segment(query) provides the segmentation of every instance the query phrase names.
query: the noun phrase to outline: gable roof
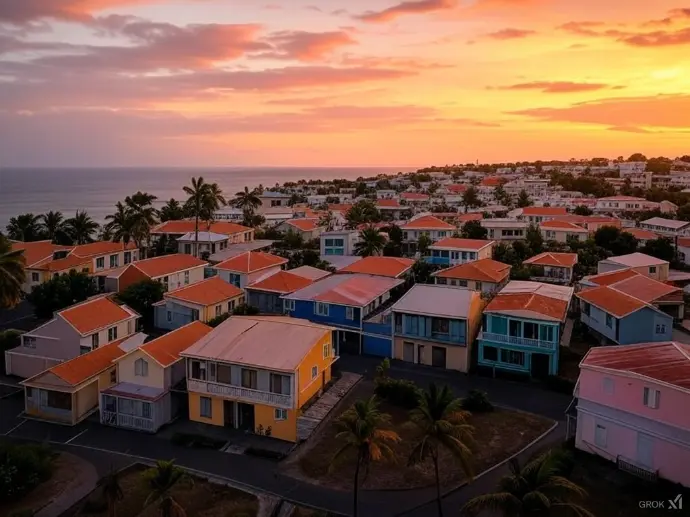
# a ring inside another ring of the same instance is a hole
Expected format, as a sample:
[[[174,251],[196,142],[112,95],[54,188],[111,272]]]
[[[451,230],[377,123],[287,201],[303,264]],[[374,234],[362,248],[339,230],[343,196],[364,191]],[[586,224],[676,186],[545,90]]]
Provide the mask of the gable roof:
[[[364,307],[393,288],[404,283],[404,280],[385,277],[353,273],[351,274],[337,274],[321,279],[306,287],[283,297],[287,299],[304,300],[338,304],[359,307]]]
[[[135,267],[151,278],[156,278],[177,272],[207,265],[206,261],[187,254],[178,253],[176,254],[165,255],[142,260],[132,263],[130,267]]]
[[[653,232],[645,229],[637,228],[623,228],[621,232],[626,232],[631,234],[639,240],[654,240],[659,238],[660,236]]]
[[[479,281],[483,282],[500,283],[506,279],[510,274],[511,266],[492,259],[487,258],[461,264],[432,273],[432,276],[443,278]]]
[[[204,280],[188,285],[182,287],[164,294],[164,298],[171,298],[205,306],[217,304],[229,299],[243,295],[243,290],[225,281],[217,276],[213,276]]]
[[[338,271],[338,273],[357,273],[395,278],[399,277],[409,270],[410,270],[414,263],[414,260],[406,258],[370,256],[351,264]]]
[[[640,224],[664,227],[676,230],[684,228],[690,225],[690,222],[686,221],[682,221],[658,217],[654,217],[640,222]]]
[[[413,192],[403,192],[400,196],[402,199],[414,201],[423,200],[428,200],[430,196],[426,194],[419,193]]]
[[[648,306],[648,304],[636,298],[616,290],[607,285],[593,288],[586,289],[576,294],[579,299],[583,300],[616,317],[621,318]]]
[[[392,311],[399,312],[421,314],[452,318],[469,318],[472,303],[480,297],[479,293],[471,290],[439,285],[415,284],[405,295],[392,306]]]
[[[588,233],[588,230],[571,222],[558,220],[552,220],[539,223],[540,228],[559,230],[565,230],[575,232],[584,233]]]
[[[485,308],[485,312],[495,312],[509,314],[514,316],[553,321],[565,321],[570,301],[574,290],[570,287],[558,286],[536,282],[520,281],[511,281],[501,290]]]
[[[57,272],[66,270],[79,268],[81,266],[87,265],[91,263],[92,258],[88,257],[82,257],[73,255],[69,255],[64,258],[55,260],[48,259],[34,265],[34,269],[44,270]]]
[[[652,303],[671,294],[683,295],[681,289],[656,280],[640,274],[619,281],[609,286],[618,291],[648,303]]]
[[[314,280],[300,276],[289,271],[281,271],[246,286],[249,289],[268,291],[283,294],[291,293],[312,284]]]
[[[96,330],[111,326],[137,315],[133,310],[128,310],[123,306],[118,305],[106,296],[100,296],[69,307],[56,313],[66,321],[82,335],[88,335]]]
[[[670,263],[668,262],[642,253],[636,252],[631,254],[609,257],[606,261],[633,267],[666,265]]]
[[[174,221],[167,221],[158,225],[151,230],[152,234],[164,233],[167,234],[185,234],[191,232],[195,232],[195,220],[176,220]],[[227,235],[231,235],[252,230],[251,228],[235,223],[224,221],[217,221],[210,224],[210,225],[199,223],[199,231],[209,231]]]
[[[249,273],[271,267],[285,264],[289,261],[282,257],[259,251],[249,251],[237,255],[217,264],[213,267],[216,269],[242,273]]]
[[[24,258],[26,267],[29,268],[47,259],[52,260],[53,253],[56,251],[68,251],[72,249],[71,247],[55,245],[50,240],[45,240],[43,241],[24,242],[22,241],[11,241],[11,249],[14,251],[21,250]]]
[[[296,228],[301,231],[312,231],[319,228],[318,220],[302,218],[295,219],[286,220],[285,223]]]
[[[572,267],[578,262],[578,255],[574,253],[545,252],[523,261],[523,264],[539,265],[561,267]]]
[[[136,249],[136,244],[133,242],[129,242],[126,246],[123,242],[103,241],[99,241],[91,243],[78,245],[72,250],[71,254],[80,257],[91,257],[111,253],[115,253],[123,251]]]
[[[310,266],[301,266],[288,270],[291,274],[299,276],[314,281],[331,275],[331,272],[325,270]]]
[[[410,208],[400,204],[398,199],[380,199],[376,201],[376,206],[380,208]]]
[[[467,249],[472,250],[480,250],[488,246],[495,244],[495,241],[478,239],[471,239],[450,237],[439,240],[429,247],[433,249],[438,248]]]
[[[641,274],[632,269],[622,269],[613,271],[584,277],[581,281],[592,283],[601,286],[614,284],[622,280],[640,275]]]
[[[401,227],[404,229],[430,229],[453,230],[457,228],[454,225],[447,223],[436,217],[430,215],[426,215],[407,222],[406,224]]]
[[[140,349],[162,366],[166,367],[174,363],[180,359],[180,354],[214,329],[199,321],[194,321],[142,345]]]

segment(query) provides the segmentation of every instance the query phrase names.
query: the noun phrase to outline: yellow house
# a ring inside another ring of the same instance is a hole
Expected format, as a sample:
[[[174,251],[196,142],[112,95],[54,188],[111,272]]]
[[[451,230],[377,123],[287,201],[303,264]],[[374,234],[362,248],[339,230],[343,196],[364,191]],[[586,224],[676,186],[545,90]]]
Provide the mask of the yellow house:
[[[272,437],[292,442],[297,442],[297,425],[303,405],[319,394],[331,378],[331,367],[336,358],[333,343],[333,328],[300,319],[276,316],[234,316],[224,322],[181,354],[187,360],[187,385],[189,401],[189,418],[193,421],[253,432],[264,432]]]
[[[138,348],[144,341],[147,335],[138,333],[100,347],[75,358],[52,367],[22,382],[25,392],[25,413],[32,417],[71,425],[75,425],[97,410],[99,403],[99,392],[116,383],[116,367],[113,361],[126,354],[128,350]]]

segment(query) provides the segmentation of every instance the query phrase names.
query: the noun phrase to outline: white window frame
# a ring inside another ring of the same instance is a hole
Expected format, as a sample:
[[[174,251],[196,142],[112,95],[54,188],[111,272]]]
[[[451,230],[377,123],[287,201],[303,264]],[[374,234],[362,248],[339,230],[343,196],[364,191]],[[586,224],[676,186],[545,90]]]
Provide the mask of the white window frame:
[[[327,343],[323,345],[323,358],[325,359],[329,357],[330,351],[330,343]]]
[[[222,312],[222,305],[217,305],[215,308],[215,316],[217,317],[221,316]]]
[[[108,342],[111,342],[118,339],[117,333],[117,326],[113,326],[108,329]]]
[[[346,319],[349,320],[354,320],[354,308],[350,307],[346,307]]]
[[[314,308],[314,312],[316,315],[328,317],[329,316],[330,306],[328,303],[319,302],[315,302]]]
[[[287,311],[294,311],[295,309],[295,300],[293,299],[285,299],[283,300],[284,304],[284,310]]]
[[[313,380],[317,378],[318,374],[318,366],[316,365],[311,367],[311,380]]]
[[[605,426],[595,423],[594,438],[594,442],[596,446],[605,449],[607,446],[607,429]]]
[[[288,409],[276,408],[274,410],[274,420],[277,421],[284,421],[288,419]]]
[[[653,409],[658,409],[659,405],[660,391],[656,389],[648,387],[643,387],[643,404],[647,407]]]

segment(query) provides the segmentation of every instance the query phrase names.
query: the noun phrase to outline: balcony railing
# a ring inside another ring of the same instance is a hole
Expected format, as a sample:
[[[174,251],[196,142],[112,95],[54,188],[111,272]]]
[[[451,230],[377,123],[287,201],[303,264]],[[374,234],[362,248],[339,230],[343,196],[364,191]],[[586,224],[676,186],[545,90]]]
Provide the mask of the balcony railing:
[[[101,423],[108,425],[146,431],[154,431],[154,424],[153,419],[145,418],[131,415],[121,414],[103,410],[101,416]]]
[[[642,466],[631,460],[617,455],[617,465],[620,470],[622,470],[642,479],[653,482],[657,481],[658,477],[658,471]]]
[[[236,386],[229,385],[199,380],[188,379],[187,384],[188,391],[213,394],[232,399],[252,403],[260,403],[289,409],[294,407],[293,399],[292,395],[279,394]]]
[[[503,343],[511,345],[525,346],[538,348],[553,349],[556,347],[556,343],[521,337],[490,333],[481,332],[478,337],[478,339],[500,343]]]

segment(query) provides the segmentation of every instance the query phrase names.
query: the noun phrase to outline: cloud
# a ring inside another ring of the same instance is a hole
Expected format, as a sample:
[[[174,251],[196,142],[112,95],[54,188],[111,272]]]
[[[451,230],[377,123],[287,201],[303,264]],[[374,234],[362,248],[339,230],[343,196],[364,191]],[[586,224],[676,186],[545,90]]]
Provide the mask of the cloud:
[[[152,3],[159,0],[2,0],[2,6],[0,10],[0,22],[4,21],[9,23],[22,24],[35,20],[46,18],[74,21],[84,21],[91,18],[91,13],[106,9],[137,4]]]
[[[487,34],[486,37],[497,40],[506,40],[524,38],[531,36],[536,34],[536,31],[532,30],[519,29],[513,28],[507,28]]]
[[[658,31],[635,34],[628,34],[620,36],[617,40],[631,46],[644,47],[658,47],[680,45],[690,44],[690,27],[674,31]]]
[[[366,22],[375,23],[387,22],[395,19],[401,16],[416,14],[424,14],[437,11],[451,9],[458,5],[457,0],[407,0],[399,3],[383,10],[377,11],[369,11],[354,17]]]
[[[521,83],[505,86],[496,87],[495,89],[502,90],[538,90],[544,93],[566,93],[587,92],[611,88],[609,85],[601,83],[581,83],[565,81],[534,81],[536,82]],[[620,87],[612,87],[615,89],[620,89]]]
[[[642,127],[688,128],[687,113],[690,113],[690,95],[663,95],[644,97],[610,98],[576,104],[562,108],[536,108],[510,112],[512,113],[546,121],[552,121],[601,125],[616,127]]]
[[[294,59],[302,61],[313,61],[318,60],[330,54],[334,51],[344,46],[353,45],[357,43],[346,31],[319,32],[293,31],[281,31],[270,35],[265,40],[275,47],[274,51],[259,55],[259,57],[271,57],[285,59]]]
[[[641,134],[650,134],[656,132],[651,131],[641,128],[633,126],[613,126],[606,129],[612,131],[623,132]]]

